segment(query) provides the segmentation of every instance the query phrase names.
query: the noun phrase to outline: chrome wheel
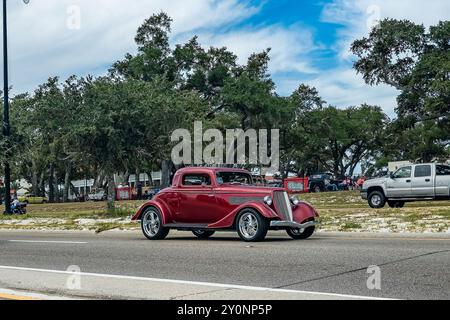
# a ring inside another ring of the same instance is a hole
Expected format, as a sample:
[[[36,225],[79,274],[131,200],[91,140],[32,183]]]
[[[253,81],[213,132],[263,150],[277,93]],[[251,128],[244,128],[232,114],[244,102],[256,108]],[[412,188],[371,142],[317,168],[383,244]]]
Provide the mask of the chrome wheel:
[[[252,213],[246,213],[241,216],[241,217],[239,221],[239,228],[240,232],[245,238],[249,239],[253,238],[257,234],[259,225],[257,217]]]
[[[143,229],[147,236],[151,237],[155,237],[158,233],[160,229],[161,225],[161,222],[158,214],[153,210],[149,210],[144,214],[143,221]]]
[[[382,201],[382,200],[380,196],[376,194],[377,195],[372,196],[371,201],[373,205],[377,207],[381,205]]]

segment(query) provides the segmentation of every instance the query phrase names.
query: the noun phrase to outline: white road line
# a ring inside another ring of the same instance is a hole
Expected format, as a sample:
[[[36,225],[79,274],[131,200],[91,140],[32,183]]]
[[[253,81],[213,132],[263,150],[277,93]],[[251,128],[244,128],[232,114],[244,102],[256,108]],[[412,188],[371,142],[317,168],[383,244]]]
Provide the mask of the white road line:
[[[49,241],[31,240],[8,240],[8,242],[19,243],[32,243],[51,244],[87,244],[87,242],[83,242],[67,241]]]
[[[126,280],[142,281],[162,283],[199,286],[228,289],[232,289],[252,291],[260,291],[284,293],[291,293],[331,297],[336,297],[350,299],[375,300],[394,300],[392,299],[380,298],[364,296],[351,295],[331,293],[315,292],[284,289],[279,289],[259,287],[239,285],[204,282],[191,281],[164,279],[132,276],[116,275],[92,273],[87,273],[83,272],[77,273],[66,271],[43,269],[28,268],[7,266],[0,266],[0,270],[10,270],[34,272],[48,273],[57,274],[74,275],[103,278]]]

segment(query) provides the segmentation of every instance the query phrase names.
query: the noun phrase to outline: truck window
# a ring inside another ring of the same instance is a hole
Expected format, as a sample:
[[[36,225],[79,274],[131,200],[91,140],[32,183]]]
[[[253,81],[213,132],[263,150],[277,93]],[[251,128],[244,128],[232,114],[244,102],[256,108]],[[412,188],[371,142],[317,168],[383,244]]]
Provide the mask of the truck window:
[[[403,178],[411,178],[412,168],[412,167],[408,166],[410,167],[404,167],[400,169],[395,173],[395,177],[398,178],[402,179]]]
[[[419,165],[415,167],[415,176],[416,178],[425,177],[431,177],[432,174],[431,165]]]
[[[441,165],[437,165],[436,170],[437,177],[438,176],[450,176],[450,166]]]

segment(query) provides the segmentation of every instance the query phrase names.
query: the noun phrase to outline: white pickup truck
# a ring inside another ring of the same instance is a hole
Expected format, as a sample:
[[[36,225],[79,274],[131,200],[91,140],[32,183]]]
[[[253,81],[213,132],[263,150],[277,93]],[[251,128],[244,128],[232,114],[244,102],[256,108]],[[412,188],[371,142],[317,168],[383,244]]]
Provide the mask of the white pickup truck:
[[[386,177],[369,180],[364,183],[361,193],[362,198],[367,201],[372,208],[382,208],[387,204],[393,208],[401,208],[408,202],[438,200],[450,200],[450,166],[441,164],[432,163],[430,164],[422,164],[408,165],[403,167]]]

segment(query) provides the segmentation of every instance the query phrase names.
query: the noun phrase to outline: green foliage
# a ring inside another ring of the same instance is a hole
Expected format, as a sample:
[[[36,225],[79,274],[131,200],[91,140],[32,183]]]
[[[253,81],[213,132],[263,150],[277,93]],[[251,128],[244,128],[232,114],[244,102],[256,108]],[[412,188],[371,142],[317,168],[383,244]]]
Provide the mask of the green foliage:
[[[397,121],[391,122],[379,107],[366,105],[344,109],[327,106],[315,88],[302,84],[288,97],[279,97],[275,91],[275,85],[269,73],[270,49],[252,54],[245,65],[238,65],[236,55],[225,48],[203,48],[195,37],[183,44],[170,45],[171,19],[166,13],[152,15],[140,26],[135,37],[138,53],[125,55],[124,59],[113,64],[107,76],[79,78],[72,76],[62,83],[56,78],[51,78],[32,93],[15,96],[11,104],[13,159],[14,177],[26,179],[32,183],[34,193],[44,193],[45,186],[65,182],[67,190],[71,179],[90,177],[100,181],[114,173],[147,172],[161,167],[169,159],[172,146],[170,140],[171,133],[178,128],[192,128],[194,121],[203,121],[204,128],[233,129],[281,129],[281,174],[286,177],[289,173],[310,174],[320,171],[330,171],[338,176],[352,174],[359,163],[384,165],[391,160],[430,160],[436,156],[445,157],[448,146],[450,122],[448,115],[450,91],[449,81],[450,67],[449,45],[450,23],[442,22],[426,31],[424,27],[407,21],[385,20],[366,38],[354,42],[352,49],[358,58],[355,68],[370,85],[386,83],[400,89]]]
[[[450,21],[443,21],[427,30],[423,27],[406,20],[400,21],[391,19],[387,19],[382,21],[378,27],[374,28],[369,37],[357,40],[353,43],[352,50],[358,58],[355,64],[355,69],[362,75],[368,84],[375,85],[382,83],[391,85],[400,90],[397,110],[398,118],[393,128],[398,129],[394,132],[392,141],[398,146],[396,154],[402,157],[416,160],[429,161],[436,158],[449,156],[450,126]]]

